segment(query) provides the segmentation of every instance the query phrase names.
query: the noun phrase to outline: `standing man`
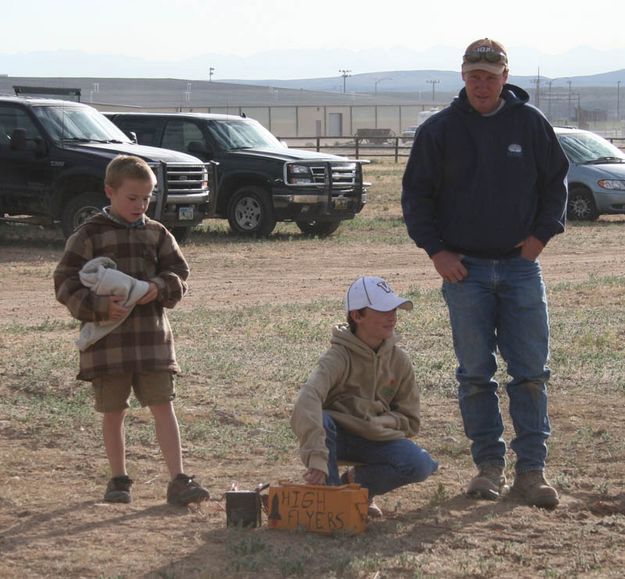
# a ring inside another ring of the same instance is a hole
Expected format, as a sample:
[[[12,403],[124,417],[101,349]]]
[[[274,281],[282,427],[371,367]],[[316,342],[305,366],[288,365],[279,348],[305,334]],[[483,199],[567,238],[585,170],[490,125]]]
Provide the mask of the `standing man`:
[[[497,349],[505,361],[510,379],[507,387],[515,436],[510,445],[517,455],[515,480],[511,492],[530,505],[554,509],[559,502],[557,491],[545,481],[544,471],[550,427],[547,410],[546,383],[548,379],[549,329],[545,289],[538,257],[550,239],[564,230],[567,191],[566,176],[569,165],[550,125],[539,110],[528,104],[528,93],[508,83],[508,58],[502,44],[487,38],[470,43],[463,56],[462,75],[465,86],[450,106],[425,121],[418,129],[403,179],[402,208],[409,235],[429,255],[443,282],[443,294],[448,307],[456,355],[460,410],[478,474],[468,483],[467,495],[494,501],[508,490],[504,473],[506,447],[496,381]]]

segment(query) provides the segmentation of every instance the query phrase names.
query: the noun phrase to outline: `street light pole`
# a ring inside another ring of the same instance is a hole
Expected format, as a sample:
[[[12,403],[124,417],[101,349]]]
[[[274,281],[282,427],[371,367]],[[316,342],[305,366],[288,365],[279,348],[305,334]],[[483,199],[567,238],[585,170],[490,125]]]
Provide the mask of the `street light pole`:
[[[351,70],[347,69],[339,69],[339,73],[340,71],[342,78],[343,76],[343,93],[346,93],[346,79],[349,75],[350,77]]]
[[[432,80],[428,80],[425,82],[433,84],[432,85],[432,101],[434,104],[435,100],[435,88],[436,84],[440,83],[440,80],[434,79]]]
[[[616,118],[618,124],[620,121],[620,90],[621,80],[617,81],[617,97]]]
[[[215,69],[214,67],[210,67],[209,70],[209,82],[212,82],[213,72],[214,74]]]
[[[390,77],[386,77],[378,79],[374,83],[374,94],[377,94],[378,90],[377,89],[378,83],[379,83],[385,80],[392,80],[392,78]]]

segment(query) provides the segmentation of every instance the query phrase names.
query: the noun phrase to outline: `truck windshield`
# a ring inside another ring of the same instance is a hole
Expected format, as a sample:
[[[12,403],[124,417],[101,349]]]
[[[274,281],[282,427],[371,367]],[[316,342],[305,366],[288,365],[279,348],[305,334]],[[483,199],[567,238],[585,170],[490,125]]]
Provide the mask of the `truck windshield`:
[[[88,107],[66,106],[36,106],[32,108],[52,139],[58,142],[62,141],[97,142],[110,142],[127,143],[131,142],[125,134],[103,115],[96,110]]]
[[[589,164],[601,162],[625,162],[625,155],[622,151],[605,139],[599,136],[589,132],[567,133],[558,135],[559,141],[568,157],[573,163],[580,164]]]
[[[208,126],[211,133],[218,145],[222,150],[231,150],[251,148],[261,148],[270,149],[283,148],[283,145],[266,129],[259,123],[252,120],[245,120],[237,121],[229,120],[225,121],[213,120],[209,120]]]

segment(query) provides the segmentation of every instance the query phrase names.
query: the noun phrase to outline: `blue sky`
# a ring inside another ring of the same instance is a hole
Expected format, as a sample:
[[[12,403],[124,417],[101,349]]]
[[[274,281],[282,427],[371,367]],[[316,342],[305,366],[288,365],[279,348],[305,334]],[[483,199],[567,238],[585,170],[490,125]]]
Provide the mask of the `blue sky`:
[[[520,56],[526,47],[552,56],[583,45],[606,52],[606,58],[594,58],[597,73],[625,67],[625,0],[605,0],[597,4],[568,0],[527,0],[523,2],[483,2],[454,0],[423,2],[415,0],[127,0],[27,0],[7,2],[3,8],[0,56],[42,51],[79,50],[94,54],[120,55],[154,61],[176,61],[206,54],[218,54],[243,57],[270,50],[316,50],[383,51],[389,57],[388,70],[394,69],[393,54],[398,50],[435,53],[435,47],[453,48],[459,53],[473,39],[488,36],[499,39],[509,48],[513,66],[515,50]],[[302,76],[319,75],[322,69],[311,55],[301,63]],[[247,78],[263,78],[276,76],[256,65]],[[515,73],[526,74],[525,67],[535,72],[536,62],[526,63],[519,57]],[[441,62],[450,70],[457,69],[457,57],[444,56],[441,49]],[[336,74],[337,62],[327,62],[328,75]],[[576,62],[570,62],[571,71],[554,71],[555,74],[574,74]],[[586,63],[582,74],[588,74],[594,63]],[[350,63],[337,63],[348,68]]]

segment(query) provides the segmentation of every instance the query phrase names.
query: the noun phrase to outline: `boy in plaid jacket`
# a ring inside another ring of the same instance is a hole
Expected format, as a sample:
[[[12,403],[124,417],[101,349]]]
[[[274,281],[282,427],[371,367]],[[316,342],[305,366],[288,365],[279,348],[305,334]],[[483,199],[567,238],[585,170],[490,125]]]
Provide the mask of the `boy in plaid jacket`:
[[[126,471],[124,421],[131,389],[142,406],[148,406],[154,416],[156,435],[171,477],[167,490],[167,500],[169,504],[184,505],[209,499],[209,492],[183,471],[181,444],[178,424],[173,405],[175,396],[174,375],[179,369],[176,359],[172,333],[164,308],[173,308],[186,293],[189,268],[174,238],[164,226],[145,215],[156,180],[153,172],[143,159],[131,156],[117,156],[107,167],[104,189],[111,205],[77,229],[67,242],[63,256],[54,273],[56,298],[67,307],[72,316],[84,323],[123,321],[80,353],[80,370],[77,378],[93,383],[96,411],[103,413],[103,440],[112,475],[104,495],[106,502],[127,503],[131,501],[132,482]],[[147,292],[131,306],[121,295],[99,295],[81,283],[80,272],[89,261],[101,257],[113,259],[118,270],[147,285]]]

